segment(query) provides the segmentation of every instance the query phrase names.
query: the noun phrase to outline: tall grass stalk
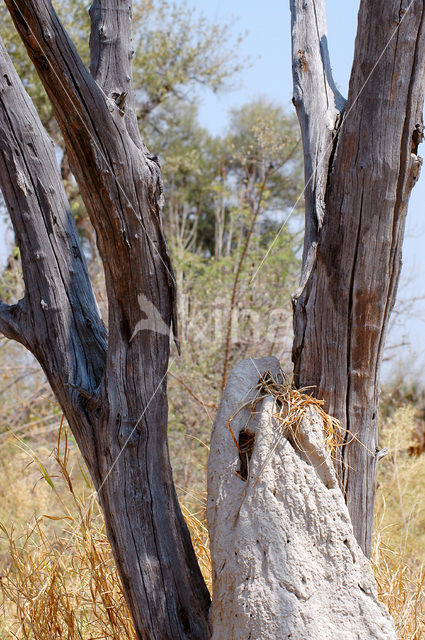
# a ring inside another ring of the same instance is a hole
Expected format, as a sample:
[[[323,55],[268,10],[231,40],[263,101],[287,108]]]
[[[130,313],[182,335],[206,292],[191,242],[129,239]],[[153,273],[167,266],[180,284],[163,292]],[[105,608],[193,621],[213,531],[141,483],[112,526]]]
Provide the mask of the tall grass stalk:
[[[102,515],[86,473],[80,462],[77,448],[62,422],[53,456],[48,456],[45,449],[36,452],[21,441],[15,451],[16,463],[33,466],[32,483],[35,467],[40,481],[27,488],[35,505],[41,486],[49,491],[55,513],[39,513],[30,525],[20,521],[17,503],[13,523],[1,524],[0,547],[0,604],[4,621],[0,623],[0,639],[13,638],[20,640],[135,640],[134,631],[106,535]],[[372,560],[380,596],[395,619],[399,640],[418,640],[425,636],[425,549],[418,543],[425,521],[425,512],[417,498],[418,485],[425,484],[424,460],[408,456],[409,434],[412,430],[413,408],[403,408],[385,423],[382,433],[383,442],[391,453],[381,465],[377,498],[375,536]],[[211,569],[205,515],[205,502],[201,497],[197,513],[183,502],[182,506],[204,577],[211,589]],[[2,477],[0,486],[5,486],[8,480]]]

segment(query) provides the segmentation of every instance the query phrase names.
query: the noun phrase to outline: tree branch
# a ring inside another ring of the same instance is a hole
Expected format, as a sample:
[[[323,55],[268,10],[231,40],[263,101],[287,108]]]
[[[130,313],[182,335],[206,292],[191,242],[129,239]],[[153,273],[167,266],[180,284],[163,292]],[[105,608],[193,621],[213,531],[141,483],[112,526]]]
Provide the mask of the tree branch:
[[[10,305],[0,302],[0,332],[8,338],[19,342],[28,348],[29,343],[27,334],[28,328],[27,324],[23,318],[22,319],[23,311],[22,304]]]
[[[340,450],[339,472],[357,539],[366,554],[370,554],[375,486],[378,406],[380,366],[389,318],[394,303],[401,264],[401,252],[408,199],[418,176],[422,161],[416,153],[422,130],[422,115],[425,87],[425,69],[422,59],[425,46],[425,13],[423,0],[387,0],[384,4],[363,0],[360,4],[355,50],[347,104],[324,178],[327,184],[325,198],[326,210],[317,240],[317,258],[311,262],[311,272],[304,272],[303,291],[297,293],[294,318],[294,373],[297,386],[314,386],[318,396],[325,400],[326,410],[339,419],[351,442]],[[318,5],[311,0],[296,5],[301,16]],[[317,131],[309,124],[313,142]],[[319,174],[324,170],[318,155]]]
[[[68,383],[92,390],[99,385],[105,362],[105,330],[98,313],[74,221],[65,193],[56,160],[54,148],[43,127],[31,101],[26,93],[1,41],[0,43],[0,184],[12,221],[21,253],[25,288],[25,299],[13,307],[1,306],[1,330],[9,337],[16,339],[30,349],[40,362],[58,397],[66,405],[71,401]]]
[[[106,95],[118,105],[120,116],[125,117],[126,126],[130,136],[135,144],[146,151],[140,136],[135,108],[135,98],[132,83],[132,60],[134,53],[132,49],[132,5],[131,1],[123,3],[119,0],[94,0],[89,11],[91,20],[90,48],[91,54],[90,71],[93,77]]]
[[[122,341],[129,342],[140,315],[138,297],[141,293],[156,306],[166,325],[172,321],[176,335],[175,281],[161,221],[162,187],[159,167],[155,159],[141,151],[130,137],[119,105],[107,98],[85,68],[51,5],[39,0],[28,3],[24,0],[5,0],[8,8],[52,103],[56,118],[63,134],[72,169],[92,223],[96,231],[99,250],[104,266],[109,305],[109,342],[119,350]],[[144,344],[139,340],[132,343],[146,352],[140,357],[150,360],[158,342],[164,342],[164,335],[150,334]],[[156,285],[145,274],[155,274]],[[93,64],[92,68],[99,71],[104,67]],[[115,31],[108,34],[113,41]],[[114,356],[111,352],[111,367]]]
[[[346,102],[336,88],[332,77],[327,44],[326,13],[326,0],[291,0],[292,56],[293,88],[293,101],[296,108],[301,128],[304,152],[305,176],[305,219],[305,229],[306,239],[304,247],[302,280],[306,278],[305,272],[308,259],[310,264],[317,242],[317,235],[322,225],[325,211],[325,195],[329,162],[333,147],[333,140]]]
[[[61,129],[72,169],[97,236],[98,247],[103,261],[109,305],[108,347],[104,367],[97,366],[96,356],[66,338],[72,337],[73,298],[62,297],[62,275],[38,248],[37,224],[49,238],[55,228],[55,210],[49,207],[49,182],[31,186],[31,192],[38,195],[45,217],[34,222],[35,242],[27,248],[26,269],[41,269],[49,286],[50,298],[40,298],[37,289],[27,291],[32,297],[30,306],[40,320],[37,357],[44,356],[44,345],[51,345],[53,355],[64,367],[50,368],[49,380],[65,411],[69,395],[74,399],[74,412],[69,411],[73,432],[85,432],[90,441],[79,440],[97,489],[110,539],[138,637],[189,638],[200,640],[209,637],[208,620],[209,595],[198,566],[187,527],[181,513],[173,483],[167,444],[167,416],[166,381],[169,353],[169,327],[175,313],[175,282],[164,236],[161,217],[162,187],[159,164],[130,137],[121,105],[105,95],[82,64],[48,0],[7,0],[7,5],[52,103],[57,121]],[[68,295],[68,283],[72,282],[74,262],[80,257],[78,245],[60,246],[60,260],[70,261],[69,274],[64,277],[64,295]],[[155,325],[142,322],[145,302],[162,320]],[[109,34],[112,43],[119,35],[116,19]],[[22,232],[20,243],[30,242],[29,234]],[[90,366],[94,368],[92,378],[82,375]],[[88,314],[95,306],[94,300],[87,301]],[[89,386],[101,374],[100,384]],[[85,332],[98,336],[88,325]],[[75,367],[79,375],[67,375]],[[28,181],[34,174],[32,165]]]

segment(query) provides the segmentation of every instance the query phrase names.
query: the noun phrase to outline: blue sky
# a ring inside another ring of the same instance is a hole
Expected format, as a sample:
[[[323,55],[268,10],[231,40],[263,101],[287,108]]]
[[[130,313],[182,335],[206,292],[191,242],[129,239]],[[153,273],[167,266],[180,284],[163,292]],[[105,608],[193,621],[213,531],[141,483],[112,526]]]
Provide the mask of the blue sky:
[[[235,90],[218,96],[204,93],[201,111],[202,122],[214,132],[219,132],[226,126],[228,109],[240,105],[259,95],[269,96],[279,102],[289,106],[292,96],[290,24],[289,1],[275,0],[227,0],[187,0],[187,4],[211,19],[219,22],[234,23],[233,28],[235,33],[246,34],[240,47],[241,57],[250,57],[250,63],[240,75],[239,82],[235,82]],[[332,54],[335,79],[342,92],[346,93],[353,52],[358,2],[328,0],[328,16],[329,42]]]
[[[219,21],[234,22],[234,33],[247,33],[241,46],[242,57],[249,56],[250,63],[241,74],[233,90],[217,96],[204,92],[200,112],[201,123],[215,133],[219,133],[225,129],[229,111],[232,107],[241,105],[260,95],[267,96],[291,109],[292,85],[291,69],[289,0],[196,0],[188,0],[188,4],[212,19]],[[403,269],[399,289],[399,297],[402,301],[414,297],[425,296],[425,285],[421,274],[425,271],[425,218],[424,214],[425,192],[425,169],[412,194],[409,207],[403,255]],[[347,0],[328,0],[327,8],[328,20],[328,38],[334,78],[341,92],[346,96],[352,60],[359,2]],[[389,341],[402,342],[406,336],[411,345],[408,349],[400,350],[396,361],[383,366],[386,378],[399,368],[406,377],[408,372],[418,375],[425,362],[425,301],[416,301],[409,313],[409,317],[400,319],[391,333]],[[425,156],[425,144],[421,152]]]

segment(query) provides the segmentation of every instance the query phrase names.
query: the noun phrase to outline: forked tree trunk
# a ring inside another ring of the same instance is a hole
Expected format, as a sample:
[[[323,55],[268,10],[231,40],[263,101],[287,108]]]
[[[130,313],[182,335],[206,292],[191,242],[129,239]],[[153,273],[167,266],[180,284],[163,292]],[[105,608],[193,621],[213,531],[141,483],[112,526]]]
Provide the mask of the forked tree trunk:
[[[294,320],[295,336],[293,350],[296,385],[315,386],[316,396],[326,399],[326,411],[339,418],[346,431],[346,445],[341,450],[339,473],[357,539],[366,554],[370,556],[376,469],[379,453],[377,425],[379,371],[388,320],[394,303],[401,263],[401,251],[408,200],[423,161],[417,156],[417,143],[421,136],[425,78],[425,4],[423,0],[361,0],[355,49],[347,103],[339,94],[332,81],[326,38],[325,0],[291,0],[294,92],[294,100],[302,130],[305,160],[306,230],[301,283],[294,299]]]
[[[91,73],[86,70],[54,12],[50,0],[4,0],[52,102],[73,171],[93,225],[104,267],[109,306],[108,335],[98,313],[70,209],[65,196],[53,149],[3,47],[0,51],[0,181],[21,249],[25,283],[25,298],[15,306],[0,305],[0,330],[24,344],[39,360],[64,410],[97,487],[115,557],[139,638],[164,640],[208,638],[208,598],[173,487],[166,440],[167,415],[166,380],[169,352],[168,328],[174,316],[175,284],[161,223],[161,180],[159,166],[140,140],[134,112],[130,58],[131,1],[95,0],[92,8]],[[306,238],[301,286],[295,297],[295,372],[298,385],[316,385],[328,408],[357,439],[342,449],[340,473],[358,540],[367,553],[370,547],[377,445],[376,426],[378,372],[385,330],[394,299],[400,264],[400,250],[408,196],[421,166],[411,139],[421,121],[424,86],[424,1],[362,1],[349,97],[346,105],[333,86],[326,49],[325,0],[291,0],[295,99],[302,127],[306,164]],[[151,308],[158,310],[158,317],[139,324]]]
[[[0,307],[0,330],[24,344],[39,360],[65,413],[94,480],[105,516],[106,526],[138,637],[151,640],[202,639],[209,637],[208,621],[209,595],[200,572],[174,488],[168,454],[166,381],[169,353],[169,327],[175,316],[175,281],[162,229],[161,214],[162,185],[159,166],[139,138],[131,82],[131,3],[120,0],[95,0],[92,7],[91,76],[60,24],[49,0],[7,0],[6,4],[48,94],[63,135],[68,156],[96,234],[105,273],[108,301],[108,335],[98,313],[70,207],[65,195],[52,145],[2,45],[0,49],[0,180],[22,254],[26,296],[18,305]]]

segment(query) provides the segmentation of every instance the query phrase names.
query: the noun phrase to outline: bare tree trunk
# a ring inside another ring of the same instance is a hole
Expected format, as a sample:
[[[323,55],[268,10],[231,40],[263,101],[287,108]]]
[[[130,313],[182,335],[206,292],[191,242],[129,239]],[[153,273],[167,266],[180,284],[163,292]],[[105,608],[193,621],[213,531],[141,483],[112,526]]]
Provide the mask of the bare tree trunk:
[[[175,319],[175,282],[162,228],[161,213],[162,186],[159,166],[139,138],[131,82],[131,3],[118,0],[95,0],[92,6],[91,73],[86,70],[50,4],[44,0],[6,0],[6,4],[48,94],[62,132],[71,167],[94,228],[106,278],[109,336],[99,316],[70,209],[64,192],[51,143],[4,50],[0,48],[0,181],[21,249],[26,292],[19,305],[0,307],[0,329],[8,336],[20,341],[37,356],[62,406],[93,477],[103,509],[109,537],[139,638],[164,640],[209,638],[208,620],[209,595],[201,575],[174,489],[168,454],[166,381],[169,353],[169,331],[157,331],[158,324],[135,333],[138,324],[152,304],[167,328]]]
[[[291,0],[294,92],[294,101],[301,125],[305,158],[306,200],[306,229],[302,275],[299,289],[294,296],[294,318],[295,336],[293,350],[296,384],[300,386],[315,385],[317,396],[325,398],[327,411],[339,418],[346,431],[346,444],[341,451],[339,472],[356,537],[366,554],[370,555],[376,468],[378,458],[377,423],[379,371],[388,319],[394,303],[401,263],[401,250],[408,199],[423,161],[417,156],[417,143],[421,137],[425,78],[423,59],[425,48],[424,0],[379,2],[372,0],[361,0],[358,27],[348,98],[346,104],[333,84],[327,50],[325,12],[325,0]]]

